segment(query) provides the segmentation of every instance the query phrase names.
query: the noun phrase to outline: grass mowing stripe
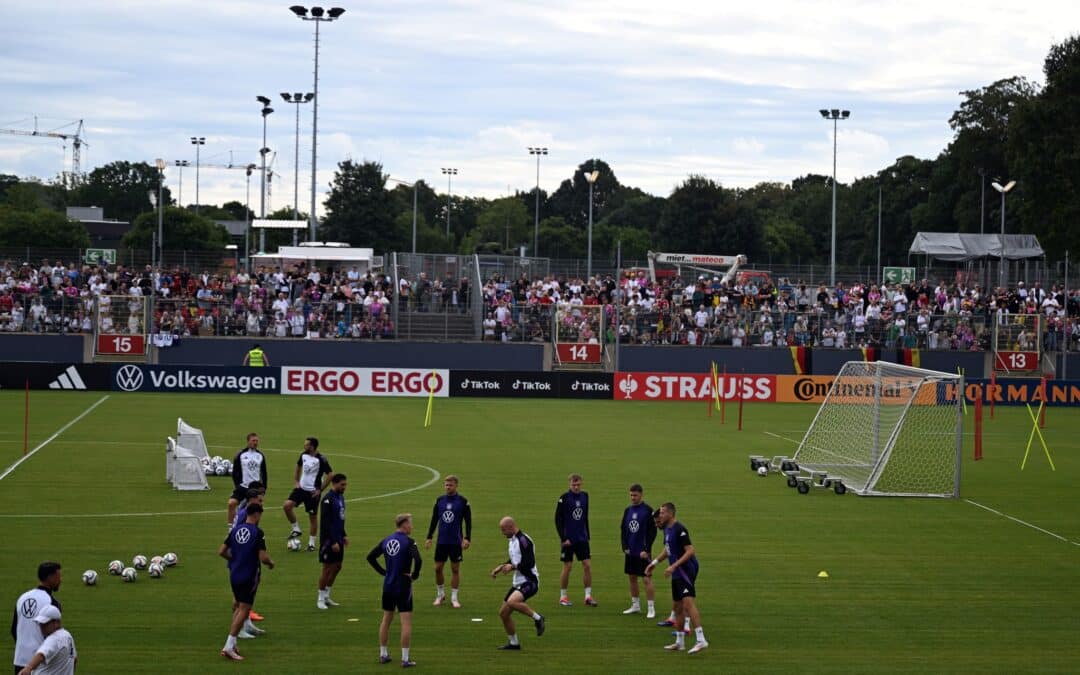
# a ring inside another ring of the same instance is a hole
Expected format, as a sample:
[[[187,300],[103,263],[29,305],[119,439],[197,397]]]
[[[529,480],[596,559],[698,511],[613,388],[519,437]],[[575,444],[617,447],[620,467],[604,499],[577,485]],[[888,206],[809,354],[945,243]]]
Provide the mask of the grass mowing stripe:
[[[105,395],[93,404],[82,413],[59,429],[28,453],[8,467],[0,476],[1,481],[14,471],[18,466],[31,457],[38,451],[47,445],[66,430],[82,419],[110,397],[109,395]]]
[[[975,506],[1025,526],[1036,530],[1067,543],[1080,546],[1080,543],[1070,540],[1065,537],[1045,529],[1023,520],[1007,514],[969,499],[964,498],[964,501]]]

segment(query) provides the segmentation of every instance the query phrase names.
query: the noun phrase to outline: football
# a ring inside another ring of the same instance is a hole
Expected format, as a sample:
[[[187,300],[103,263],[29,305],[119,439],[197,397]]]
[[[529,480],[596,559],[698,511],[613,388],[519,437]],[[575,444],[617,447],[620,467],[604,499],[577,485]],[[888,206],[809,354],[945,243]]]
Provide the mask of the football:
[[[149,562],[151,566],[155,564],[163,566],[164,560],[162,556],[153,556]]]
[[[757,470],[758,475],[763,477],[768,475],[768,468],[765,466],[759,466]]]
[[[299,538],[293,537],[288,540],[287,545],[288,550],[293,551],[299,551],[301,548],[301,542]]]
[[[146,568],[148,564],[147,558],[143,555],[136,555],[133,559],[132,564],[135,569],[141,570]]]
[[[82,579],[84,583],[89,586],[92,586],[96,584],[98,576],[97,572],[93,570],[86,570],[82,575]]]
[[[164,567],[159,563],[151,563],[148,569],[148,573],[151,578],[159,578],[163,575]]]
[[[124,567],[122,562],[119,560],[114,560],[109,563],[108,567],[108,571],[110,575],[120,575]]]
[[[226,469],[224,465],[216,464],[214,468],[215,475],[219,476],[223,476],[227,475],[228,471]]]
[[[168,552],[162,556],[164,565],[168,567],[174,566],[177,564],[178,560],[177,554],[172,552]]]
[[[134,567],[128,567],[123,569],[121,575],[123,582],[134,582],[137,577],[137,573]]]

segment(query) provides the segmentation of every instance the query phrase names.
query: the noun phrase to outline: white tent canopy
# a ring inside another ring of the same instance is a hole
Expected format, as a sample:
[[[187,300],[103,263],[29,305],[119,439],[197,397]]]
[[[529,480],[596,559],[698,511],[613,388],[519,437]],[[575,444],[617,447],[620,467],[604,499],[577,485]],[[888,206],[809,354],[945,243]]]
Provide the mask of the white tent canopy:
[[[250,256],[252,260],[261,263],[269,263],[288,264],[304,261],[309,261],[317,263],[335,263],[341,265],[356,266],[359,272],[363,273],[370,269],[379,269],[382,265],[382,256],[375,256],[373,248],[356,248],[344,246],[314,245],[279,247],[277,253],[257,253]]]
[[[1010,260],[1016,260],[1045,257],[1045,253],[1034,235],[1024,234],[988,234],[938,233],[918,232],[909,250],[909,254],[925,255],[939,260],[960,262],[986,258],[1002,258]]]

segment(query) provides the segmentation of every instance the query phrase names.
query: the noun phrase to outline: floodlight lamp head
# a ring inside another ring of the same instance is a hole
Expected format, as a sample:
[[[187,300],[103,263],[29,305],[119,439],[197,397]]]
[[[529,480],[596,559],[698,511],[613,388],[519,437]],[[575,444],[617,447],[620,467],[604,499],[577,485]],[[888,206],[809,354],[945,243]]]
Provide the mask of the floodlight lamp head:
[[[301,92],[297,92],[292,95],[293,99],[293,102],[300,103],[303,99],[303,95]]]
[[[270,104],[269,103],[271,102],[269,98],[265,96],[260,95],[256,96],[256,100],[260,103],[265,106]]]
[[[316,18],[320,18],[324,15],[324,11],[322,7],[315,6],[310,9],[311,16]]]
[[[304,102],[310,102],[315,97],[315,93],[309,92],[304,95]]]
[[[1003,186],[999,183],[995,181],[993,183],[992,181],[992,186],[996,191],[1000,192],[1004,192],[1005,190]]]
[[[336,19],[346,12],[345,8],[335,7],[328,10],[328,14],[331,19]]]
[[[280,95],[285,102],[292,102],[292,96],[290,93],[286,92],[281,92]]]
[[[154,161],[156,166],[159,171],[164,171],[165,167],[166,167],[166,163],[164,159],[159,158]]]
[[[1004,192],[1008,192],[1012,190],[1016,185],[1016,181],[1014,180],[1007,183],[1004,187]]]
[[[296,5],[288,7],[297,17],[302,18],[306,17],[308,10],[304,7],[299,5]]]
[[[599,170],[595,170],[591,172],[586,174],[585,175],[586,180],[591,184],[595,183],[599,176]]]
[[[849,118],[850,114],[850,110],[842,110],[841,112],[841,116],[844,120],[845,119]]]
[[[832,109],[828,112],[830,112],[830,117],[836,119],[834,118],[839,118],[840,114],[840,110],[838,109]]]
[[[147,194],[152,207],[156,207],[157,203],[157,194],[153,191],[148,191]]]
[[[262,107],[261,113],[264,118],[270,114],[274,112],[274,108],[267,106],[263,108]]]
[[[829,111],[825,109],[820,109],[819,112],[822,117],[827,119],[829,116]]]

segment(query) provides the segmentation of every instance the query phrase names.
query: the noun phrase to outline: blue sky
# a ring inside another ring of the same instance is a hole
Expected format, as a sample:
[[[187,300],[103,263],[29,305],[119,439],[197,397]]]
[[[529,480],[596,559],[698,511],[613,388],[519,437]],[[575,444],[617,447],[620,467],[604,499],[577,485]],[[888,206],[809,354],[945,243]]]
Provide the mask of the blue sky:
[[[831,171],[832,127],[816,112],[820,108],[849,108],[853,117],[840,123],[838,173],[842,182],[871,173],[902,155],[934,157],[953,136],[946,122],[966,91],[1015,74],[1041,81],[1041,64],[1050,46],[1080,26],[1080,3],[1037,0],[1021,4],[986,1],[826,2],[763,0],[756,2],[525,2],[341,0],[347,13],[321,30],[319,129],[320,204],[338,160],[376,160],[400,180],[421,178],[445,191],[441,167],[458,167],[453,193],[491,197],[534,186],[537,167],[525,148],[543,144],[551,153],[541,161],[541,187],[551,191],[589,156],[607,160],[623,183],[665,196],[691,172],[737,187]],[[80,118],[86,123],[83,170],[115,160],[196,159],[189,136],[206,136],[203,163],[257,162],[262,128],[256,94],[273,98],[267,143],[277,154],[270,207],[288,206],[293,200],[295,110],[278,93],[312,90],[313,24],[298,21],[283,2],[253,0],[185,1],[90,0],[77,2],[42,1],[0,6],[0,128],[31,129],[35,113],[46,130]],[[50,178],[67,166],[61,141],[0,134],[0,172]],[[244,200],[244,172],[208,168],[199,172],[202,203]],[[310,201],[311,104],[301,107],[300,205]],[[195,170],[184,170],[183,201],[193,202]],[[176,195],[178,174],[171,165],[166,178]],[[258,181],[253,179],[252,204],[257,209]]]

